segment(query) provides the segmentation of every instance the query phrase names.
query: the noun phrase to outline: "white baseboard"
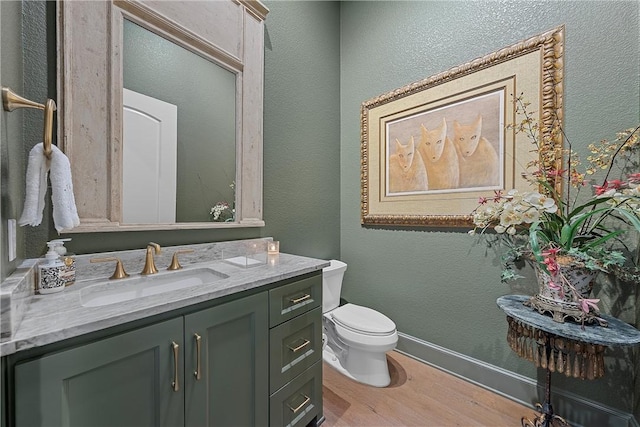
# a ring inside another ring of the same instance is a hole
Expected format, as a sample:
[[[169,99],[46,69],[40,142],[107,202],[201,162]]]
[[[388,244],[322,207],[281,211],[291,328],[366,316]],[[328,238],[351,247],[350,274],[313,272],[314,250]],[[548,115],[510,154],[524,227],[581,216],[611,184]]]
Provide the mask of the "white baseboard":
[[[530,417],[534,415],[532,402],[540,401],[540,397],[544,396],[544,384],[538,385],[536,381],[529,378],[486,363],[470,357],[399,332],[399,338],[396,350],[400,352],[446,372],[532,408],[532,412],[522,416]],[[632,415],[587,399],[572,393],[560,390],[554,391],[553,396],[554,412],[564,417],[574,427],[606,426],[611,427],[640,427],[637,420]]]

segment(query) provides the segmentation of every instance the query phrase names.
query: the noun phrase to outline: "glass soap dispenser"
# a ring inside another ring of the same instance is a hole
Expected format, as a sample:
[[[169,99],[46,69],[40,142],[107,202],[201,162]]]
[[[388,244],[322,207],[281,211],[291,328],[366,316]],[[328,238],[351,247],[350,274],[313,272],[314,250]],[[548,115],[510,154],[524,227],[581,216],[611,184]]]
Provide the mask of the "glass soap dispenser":
[[[57,242],[47,242],[48,247],[48,251],[45,256],[46,260],[42,262],[38,265],[38,287],[37,289],[39,294],[46,294],[59,292],[64,290],[66,285],[65,279],[63,275],[65,268],[65,264],[60,259],[58,254],[55,249]]]

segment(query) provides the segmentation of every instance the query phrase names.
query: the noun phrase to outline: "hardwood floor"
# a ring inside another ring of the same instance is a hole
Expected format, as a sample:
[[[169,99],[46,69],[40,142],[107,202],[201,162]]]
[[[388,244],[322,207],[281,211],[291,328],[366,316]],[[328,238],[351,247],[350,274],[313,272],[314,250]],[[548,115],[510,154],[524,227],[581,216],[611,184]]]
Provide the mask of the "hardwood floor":
[[[438,427],[455,426],[520,426],[522,416],[533,418],[534,410],[496,394],[397,352],[393,351],[387,354],[392,384],[386,388],[378,388],[364,385],[345,377],[325,363],[323,367],[323,400],[325,420],[321,427],[360,426],[374,427],[401,426]]]

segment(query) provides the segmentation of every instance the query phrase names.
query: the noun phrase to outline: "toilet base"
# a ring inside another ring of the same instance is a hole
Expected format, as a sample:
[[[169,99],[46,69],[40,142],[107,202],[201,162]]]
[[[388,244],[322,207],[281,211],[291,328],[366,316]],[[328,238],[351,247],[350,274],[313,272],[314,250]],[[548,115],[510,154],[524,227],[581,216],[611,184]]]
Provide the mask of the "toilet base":
[[[329,346],[325,346],[322,353],[323,361],[339,372],[345,376],[349,378],[358,381],[343,367],[338,358],[333,351]]]
[[[386,358],[386,353],[382,353],[380,359],[373,362],[377,364],[379,369],[376,369],[375,374],[368,373],[360,375],[351,373],[343,366],[331,347],[327,344],[323,349],[323,361],[345,376],[355,381],[375,387],[386,387],[390,384],[390,380]]]

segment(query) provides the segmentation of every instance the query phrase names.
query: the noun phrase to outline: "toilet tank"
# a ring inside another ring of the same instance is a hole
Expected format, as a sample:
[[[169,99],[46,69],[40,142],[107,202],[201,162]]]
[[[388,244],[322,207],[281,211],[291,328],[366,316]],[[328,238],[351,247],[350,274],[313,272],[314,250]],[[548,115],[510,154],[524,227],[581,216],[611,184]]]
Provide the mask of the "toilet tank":
[[[347,268],[347,264],[337,260],[330,260],[330,266],[323,268],[323,314],[339,306],[343,276]]]

